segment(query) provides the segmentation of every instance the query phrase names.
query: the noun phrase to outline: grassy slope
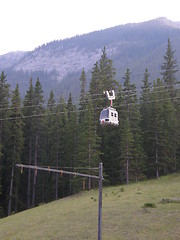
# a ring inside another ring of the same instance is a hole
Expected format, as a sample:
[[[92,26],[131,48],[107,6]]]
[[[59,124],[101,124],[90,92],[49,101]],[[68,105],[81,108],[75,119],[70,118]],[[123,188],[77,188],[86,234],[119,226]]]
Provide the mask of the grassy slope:
[[[103,189],[103,209],[102,240],[116,239],[141,240],[156,239],[160,240],[179,239],[180,233],[179,223],[180,221],[180,203],[168,203],[164,204],[160,203],[163,198],[180,198],[180,175],[172,175],[155,180],[142,182],[135,184],[130,184],[127,186],[107,187]],[[0,220],[0,239],[7,240],[28,240],[32,239],[41,240],[55,240],[59,239],[64,240],[70,239],[72,240],[97,239],[98,199],[98,190],[81,193],[75,196],[63,199],[47,204],[38,207]],[[156,204],[156,208],[143,208],[145,203],[152,203]]]

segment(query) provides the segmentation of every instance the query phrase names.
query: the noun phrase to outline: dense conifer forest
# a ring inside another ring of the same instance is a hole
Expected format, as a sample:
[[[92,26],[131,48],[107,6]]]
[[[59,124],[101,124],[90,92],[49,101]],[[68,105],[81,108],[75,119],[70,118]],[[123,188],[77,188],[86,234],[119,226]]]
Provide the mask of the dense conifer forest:
[[[47,202],[73,194],[84,188],[89,190],[97,186],[96,182],[85,179],[27,169],[19,169],[14,165],[18,163],[62,169],[66,169],[91,174],[98,174],[97,169],[99,162],[103,162],[105,183],[113,185],[143,180],[149,178],[154,178],[174,172],[179,171],[180,167],[180,95],[179,82],[176,76],[178,67],[169,38],[167,46],[162,57],[161,78],[156,79],[151,84],[149,80],[150,74],[147,67],[144,71],[144,77],[141,81],[141,88],[137,88],[135,84],[131,84],[131,69],[127,68],[123,78],[124,82],[121,86],[116,80],[116,70],[113,66],[113,61],[107,57],[106,48],[103,49],[100,59],[95,63],[91,72],[91,82],[87,91],[86,73],[83,68],[79,79],[81,87],[79,100],[75,102],[72,95],[65,101],[63,97],[55,98],[54,92],[50,91],[49,100],[45,101],[40,79],[30,79],[28,88],[25,97],[21,100],[18,83],[14,91],[10,92],[10,86],[7,82],[8,77],[4,71],[1,72],[0,81],[0,218],[38,205]],[[113,103],[119,115],[119,126],[109,126],[103,127],[99,125],[100,110],[110,105],[102,91],[115,89],[116,97]]]

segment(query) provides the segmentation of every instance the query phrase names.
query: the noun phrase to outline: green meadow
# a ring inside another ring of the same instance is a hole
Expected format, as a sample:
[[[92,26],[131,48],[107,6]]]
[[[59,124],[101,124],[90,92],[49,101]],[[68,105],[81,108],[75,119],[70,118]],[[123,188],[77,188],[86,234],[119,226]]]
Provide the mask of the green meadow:
[[[180,174],[174,174],[154,180],[145,181],[137,183],[133,183],[128,185],[122,185],[111,187],[103,187],[102,229],[102,240],[115,240],[117,239],[140,240],[156,239],[161,240],[174,240],[180,238]],[[93,240],[98,239],[98,189],[96,190],[82,192],[76,195],[46,204],[37,207],[5,218],[0,220],[0,239],[5,240],[81,240],[88,239]]]

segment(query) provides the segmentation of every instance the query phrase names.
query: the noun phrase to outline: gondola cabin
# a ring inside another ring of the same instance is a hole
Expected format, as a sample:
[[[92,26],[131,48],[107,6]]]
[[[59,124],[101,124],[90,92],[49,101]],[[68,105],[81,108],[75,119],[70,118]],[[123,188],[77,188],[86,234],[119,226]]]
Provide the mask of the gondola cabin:
[[[104,109],[103,109],[100,114],[100,120],[99,118],[100,124],[101,126],[112,125],[117,126],[119,125],[118,116],[118,112],[116,111],[117,110],[111,107],[109,107]]]

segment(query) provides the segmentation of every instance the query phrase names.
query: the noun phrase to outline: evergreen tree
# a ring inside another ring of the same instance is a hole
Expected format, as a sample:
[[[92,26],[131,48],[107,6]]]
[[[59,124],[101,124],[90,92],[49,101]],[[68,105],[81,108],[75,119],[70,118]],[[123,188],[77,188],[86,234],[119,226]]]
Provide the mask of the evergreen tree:
[[[7,210],[6,198],[9,193],[7,191],[9,182],[7,180],[7,176],[9,176],[7,173],[8,166],[6,166],[7,160],[7,154],[8,150],[7,148],[7,144],[9,141],[9,112],[8,108],[9,104],[10,90],[9,91],[10,86],[7,82],[6,74],[3,71],[0,76],[0,217],[4,215]]]
[[[166,146],[167,142],[166,135],[166,131],[164,123],[165,122],[164,115],[164,103],[167,99],[166,100],[165,93],[166,91],[161,80],[157,78],[157,82],[154,81],[153,89],[151,99],[151,107],[150,105],[151,112],[150,121],[151,119],[150,134],[151,143],[149,147],[151,149],[151,153],[149,153],[149,157],[150,161],[149,167],[152,166],[149,170],[151,174],[153,173],[155,174],[150,176],[154,176],[154,175],[158,178],[160,174],[163,170],[163,165],[164,167],[163,160],[164,162],[166,157],[165,155],[164,146]]]
[[[134,142],[133,137],[131,122],[131,118],[133,111],[133,100],[135,92],[135,85],[130,84],[130,71],[128,68],[127,70],[124,77],[123,94],[123,110],[121,118],[122,116],[123,121],[121,125],[122,129],[121,130],[121,140],[120,144],[121,160],[121,165],[126,181],[127,185],[129,182],[129,176],[130,166],[133,159],[133,146]]]
[[[98,62],[97,61],[94,65],[92,72],[91,80],[89,89],[89,93],[91,94],[92,101],[95,102],[93,101],[94,99],[96,103],[96,100],[101,90],[100,81],[100,76],[99,78],[100,71]]]
[[[58,130],[53,127],[55,126],[57,120],[56,115],[57,107],[55,101],[54,94],[55,93],[51,90],[49,98],[45,112],[44,124],[45,128],[45,148],[43,160],[43,164],[50,167],[56,166],[56,132]],[[55,195],[55,178],[54,174],[44,174],[42,175],[43,185],[42,198],[42,202],[49,202],[49,201],[54,199]]]
[[[165,56],[164,57],[164,61],[161,67],[162,72],[161,73],[166,87],[170,95],[171,100],[173,103],[176,110],[176,118],[177,120],[179,116],[178,113],[179,107],[178,103],[179,103],[178,95],[178,91],[176,87],[177,82],[176,78],[176,74],[178,70],[178,67],[177,62],[174,56],[175,52],[174,50],[173,52],[172,45],[170,39],[168,39],[168,42]],[[177,152],[177,148],[179,140],[179,135],[177,130],[176,130],[173,138],[174,144],[174,157],[173,157],[175,164],[175,170],[177,166],[177,160],[176,162],[177,156],[176,157]],[[177,121],[174,127],[176,128],[178,123]]]
[[[7,127],[6,128],[7,123],[8,122],[4,121],[8,116],[8,112],[7,110],[9,103],[10,92],[9,91],[10,86],[7,82],[6,75],[2,71],[0,78],[0,119],[0,143],[1,147],[2,147],[5,141],[5,136],[4,132],[6,131]]]
[[[80,79],[81,84],[81,88],[79,102],[79,124],[81,124],[82,123],[84,119],[85,109],[87,104],[87,100],[86,85],[86,75],[84,69],[85,68],[83,68]]]
[[[174,161],[175,171],[177,171],[180,167],[180,120],[179,122],[180,116],[180,90],[179,88],[177,92],[176,105],[176,121],[177,125],[175,126],[176,140],[176,147],[174,149]]]
[[[56,110],[57,106],[56,105],[54,96],[54,92],[51,90],[49,98],[46,109],[45,125],[46,133],[46,140],[45,145],[46,145],[45,149],[46,149],[45,155],[46,161],[46,165],[53,165],[56,163],[52,160],[55,158],[51,155],[54,155],[53,147],[55,139],[54,134],[54,127],[56,119]]]
[[[80,103],[79,112],[80,117],[78,118],[80,119],[79,123],[78,146],[78,159],[77,164],[78,166],[87,167],[89,168],[97,166],[99,162],[99,146],[100,141],[98,136],[96,132],[97,120],[97,115],[95,112],[97,107],[96,106],[96,101],[99,96],[98,91],[99,80],[98,73],[98,63],[96,63],[94,73],[92,73],[92,80],[90,84],[91,86],[89,92],[90,94],[88,95],[85,90],[86,84],[86,80],[84,71],[83,71],[80,79],[81,83]],[[88,183],[88,189],[90,190],[92,186],[91,179],[92,178],[89,178]],[[94,101],[94,109],[93,106],[92,101],[93,103]]]
[[[53,131],[55,134],[55,138],[56,138],[54,146],[55,157],[56,161],[56,168],[62,167],[66,165],[66,152],[68,149],[66,150],[66,140],[65,142],[66,136],[68,137],[66,132],[67,116],[67,111],[66,104],[63,98],[61,97],[57,105],[56,109],[56,113],[55,118],[56,118]],[[60,196],[63,197],[64,195],[65,189],[64,191],[64,186],[62,183],[63,180],[58,177],[60,177],[58,173],[57,173],[55,177],[56,178],[55,183],[55,197],[57,200]],[[59,191],[60,189],[61,191],[61,192]]]
[[[34,142],[35,147],[34,152],[34,166],[36,166],[41,163],[43,162],[41,162],[43,147],[43,124],[42,117],[44,114],[44,109],[43,105],[44,101],[43,96],[43,92],[41,84],[38,78],[37,80],[34,89],[34,99],[35,103],[34,110],[34,117],[35,123],[34,121],[35,137]],[[35,196],[36,184],[37,172],[35,169],[34,171],[33,185],[32,200],[32,207],[34,207],[35,203]],[[39,193],[41,193],[40,190]]]
[[[135,85],[130,83],[130,71],[131,70],[127,69],[124,79],[124,86],[123,90],[124,94],[124,116],[125,124],[123,124],[123,127],[127,127],[127,130],[122,130],[122,132],[127,133],[127,139],[122,142],[127,145],[125,146],[124,147],[122,143],[122,148],[128,150],[128,152],[126,152],[126,183],[130,182],[129,181],[129,178],[134,179],[137,181],[143,173],[145,164],[144,159],[145,157],[142,145],[142,136],[140,128],[140,121],[141,121],[138,101],[136,91],[136,87]],[[129,171],[131,171],[131,176],[129,175]],[[132,137],[133,135],[133,139],[131,139]]]
[[[151,92],[151,83],[149,81],[149,74],[148,69],[146,69],[144,75],[143,83],[140,100],[140,109],[142,117],[142,122],[141,120],[142,124],[143,132],[147,129],[148,125],[149,115],[149,107],[148,107],[150,102]]]
[[[72,97],[70,93],[67,104],[67,116],[66,133],[65,140],[66,148],[65,146],[66,152],[66,158],[63,166],[70,167],[70,169],[73,169],[76,164],[77,148],[77,141],[78,123],[77,112],[76,108],[73,104],[72,101]],[[70,174],[69,188],[69,192],[67,192],[71,195],[73,193],[72,178]]]
[[[162,72],[161,72],[165,85],[167,88],[170,94],[172,101],[176,96],[175,84],[177,83],[177,81],[175,75],[178,70],[177,67],[177,62],[174,56],[175,51],[172,50],[172,48],[171,43],[169,38],[168,41],[165,57],[164,55],[164,61],[161,67]]]
[[[151,84],[149,81],[149,74],[148,69],[146,69],[144,75],[144,79],[142,80],[143,84],[141,89],[140,104],[141,122],[141,126],[143,138],[143,147],[146,154],[146,167],[148,170],[149,166],[150,165],[148,165],[150,161],[149,158],[150,154],[148,153],[152,150],[150,149],[151,143],[150,133],[151,131],[150,126],[151,110],[150,112],[151,100]]]
[[[22,109],[24,117],[24,136],[25,140],[24,141],[23,158],[25,162],[23,163],[30,165],[32,165],[32,162],[34,150],[34,134],[35,120],[33,116],[34,116],[35,101],[34,96],[34,90],[33,81],[31,77],[29,84],[29,88],[26,93],[23,103],[23,109]],[[27,191],[26,198],[27,204],[26,202],[27,208],[28,209],[29,209],[31,205],[31,198],[30,200],[31,194],[31,169],[28,169],[28,173],[27,180],[28,178],[27,185]]]
[[[79,126],[78,147],[78,166],[89,168],[97,167],[100,161],[100,149],[99,151],[100,145],[100,140],[98,136],[95,131],[95,128],[93,119],[94,111],[92,105],[92,101],[90,96],[88,96],[88,101],[85,109],[84,110],[84,118],[82,122],[81,122]],[[92,186],[91,185],[91,178],[89,178],[88,181],[88,189],[90,190]],[[90,174],[92,174],[91,173],[90,169],[88,173]]]
[[[116,90],[117,84],[117,82],[115,80],[115,69],[113,68],[113,64],[112,60],[107,58],[106,50],[104,46],[101,57],[99,61],[100,79],[101,85],[101,89],[104,91],[108,90],[108,91],[112,90]]]
[[[91,82],[90,81],[89,93],[91,96],[93,106],[94,110],[94,122],[95,128],[97,131],[97,127],[99,120],[100,111],[102,107],[101,102],[101,98],[103,94],[102,92],[100,78],[100,73],[99,66],[98,62],[96,62],[92,71]],[[104,96],[103,97],[104,99]]]
[[[178,137],[177,132],[178,126],[176,116],[176,111],[173,102],[172,102],[170,97],[169,92],[165,91],[164,95],[165,99],[164,104],[164,117],[163,115],[164,123],[164,147],[163,168],[163,174],[165,175],[170,173],[176,171],[176,150],[178,146]]]
[[[124,120],[122,124],[121,137],[120,147],[121,153],[121,160],[122,176],[122,180],[124,180],[124,176],[125,176],[125,180],[127,185],[129,182],[129,177],[130,165],[132,161],[133,157],[133,145],[134,143],[132,131],[129,119],[126,115],[126,119],[125,117]]]
[[[11,110],[10,119],[11,117],[10,131],[11,135],[9,143],[9,150],[8,157],[10,160],[9,164],[12,166],[11,178],[10,189],[9,200],[8,215],[12,214],[11,213],[12,202],[13,190],[14,170],[14,164],[16,163],[20,163],[21,161],[21,157],[23,146],[24,139],[23,136],[23,122],[22,118],[23,116],[21,110],[21,101],[19,93],[19,89],[18,85],[17,85],[13,93],[12,100]],[[14,209],[17,213],[18,207],[18,198],[19,198],[18,194],[20,178],[18,174],[15,184],[16,184],[15,203]]]

